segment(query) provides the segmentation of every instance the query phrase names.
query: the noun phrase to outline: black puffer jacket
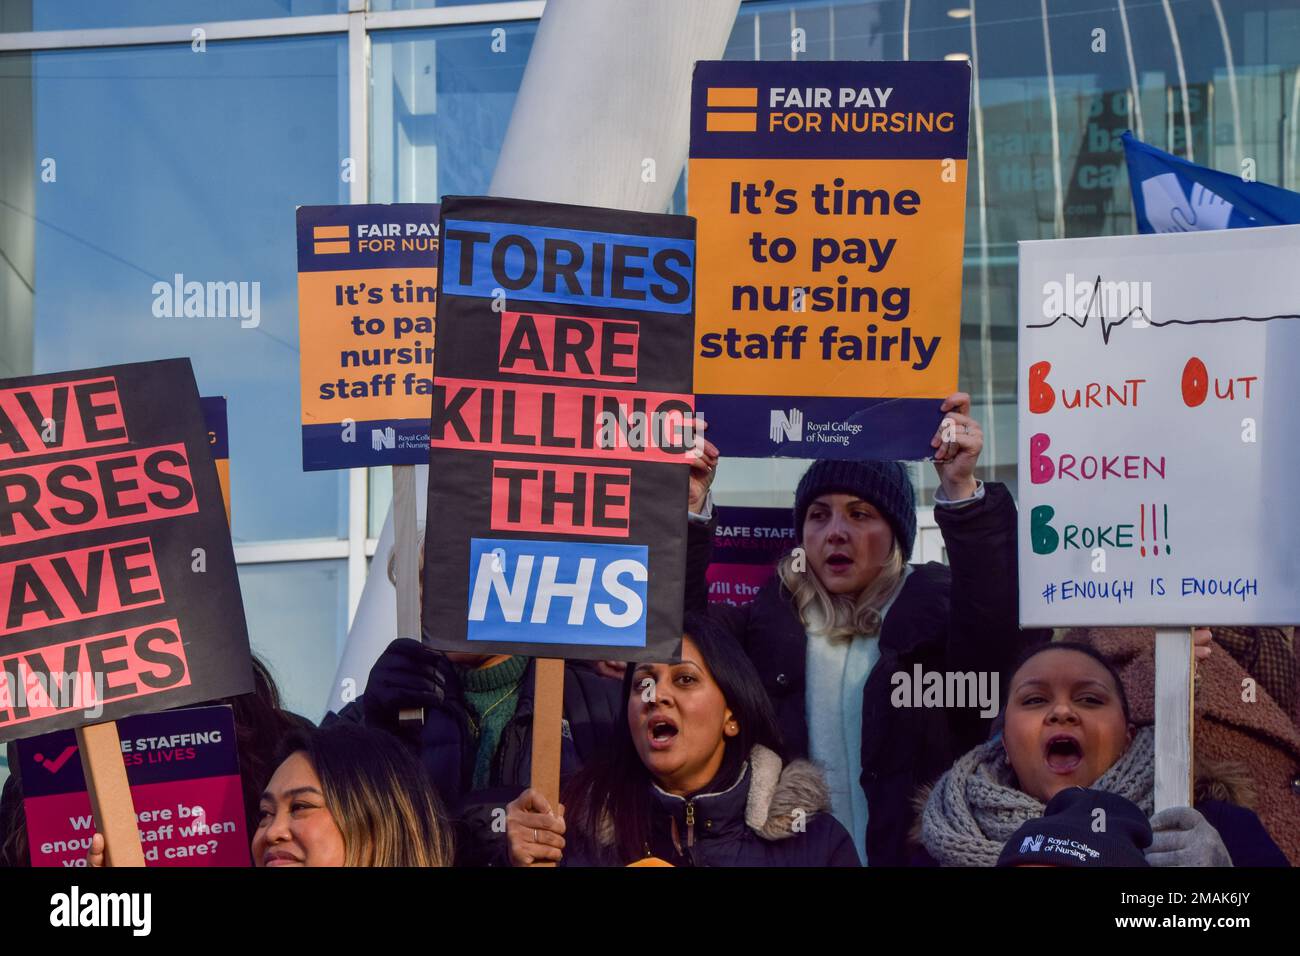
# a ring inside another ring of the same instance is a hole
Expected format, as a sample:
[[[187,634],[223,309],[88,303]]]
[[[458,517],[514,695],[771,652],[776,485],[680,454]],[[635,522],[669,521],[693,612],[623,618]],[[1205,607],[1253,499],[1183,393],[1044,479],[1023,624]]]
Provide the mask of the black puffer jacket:
[[[892,676],[902,671],[911,677],[917,664],[924,672],[999,672],[999,689],[1009,677],[1007,670],[1024,647],[1048,638],[1051,632],[1018,630],[1016,509],[1007,487],[987,482],[983,499],[961,508],[935,508],[951,565],[932,563],[914,567],[884,620],[879,641],[880,657],[864,685],[860,781],[868,801],[866,848],[869,865],[906,865],[909,854],[907,839],[915,813],[911,802],[919,787],[937,778],[956,758],[987,737],[991,720],[981,717],[979,705],[963,708],[891,706]],[[738,609],[715,604],[710,612],[740,641],[759,671],[776,711],[787,753],[793,757],[807,756],[809,745],[805,698],[807,637],[790,595],[775,577],[764,586],[752,604]],[[693,551],[687,580],[703,578],[708,568]]]
[[[646,855],[680,867],[856,867],[860,865],[851,836],[829,813],[829,797],[820,771],[806,759],[783,765],[777,753],[756,745],[734,784],[720,791],[680,798],[653,786],[654,817]],[[575,843],[566,853],[562,866],[592,866],[597,856]],[[614,843],[611,831],[597,836],[605,845]]]
[[[440,684],[446,689],[442,705],[426,709],[424,724],[416,734],[402,731],[397,734],[423,761],[456,828],[456,863],[460,866],[496,865],[509,859],[502,825],[494,829],[494,819],[504,821],[504,807],[530,784],[535,662],[530,660],[523,674],[515,714],[503,730],[491,766],[488,787],[471,791],[477,744],[470,730],[469,712],[460,681],[450,661],[440,656],[438,666],[448,669]],[[571,662],[565,668],[561,754],[561,780],[565,780],[595,756],[621,720],[626,720],[619,681],[597,674],[584,664]],[[359,698],[330,718],[364,722],[363,701]]]

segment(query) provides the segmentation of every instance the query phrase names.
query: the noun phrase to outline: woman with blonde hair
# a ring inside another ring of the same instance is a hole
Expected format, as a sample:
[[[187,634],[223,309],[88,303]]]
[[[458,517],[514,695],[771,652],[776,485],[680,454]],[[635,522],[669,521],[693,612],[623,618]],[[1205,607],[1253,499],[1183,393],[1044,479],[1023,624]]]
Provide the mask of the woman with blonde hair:
[[[1016,508],[1005,485],[976,481],[974,471],[982,445],[981,427],[970,416],[970,396],[958,392],[942,402],[943,421],[931,440],[940,483],[934,515],[944,538],[949,564],[908,565],[917,530],[915,494],[905,466],[897,462],[815,461],[795,490],[794,522],[799,545],[779,562],[776,573],[746,608],[715,607],[714,614],[740,642],[756,666],[774,706],[789,758],[810,757],[825,768],[833,813],[853,837],[863,864],[904,865],[909,857],[907,837],[915,817],[912,795],[947,769],[957,757],[984,738],[997,707],[998,683],[1023,647],[1048,635],[1018,631]],[[688,580],[704,577],[706,562],[689,561]]]
[[[295,731],[285,738],[280,750],[281,758],[259,799],[251,852],[254,867],[436,867],[453,865],[453,846],[440,801],[420,762],[388,734],[339,721],[327,727]],[[107,848],[102,834],[94,834],[86,862],[93,868],[107,864]]]
[[[328,727],[289,736],[283,749],[284,757],[262,793],[252,851],[254,866],[436,867],[452,865],[453,851],[439,800],[419,761],[389,735],[342,722]]]

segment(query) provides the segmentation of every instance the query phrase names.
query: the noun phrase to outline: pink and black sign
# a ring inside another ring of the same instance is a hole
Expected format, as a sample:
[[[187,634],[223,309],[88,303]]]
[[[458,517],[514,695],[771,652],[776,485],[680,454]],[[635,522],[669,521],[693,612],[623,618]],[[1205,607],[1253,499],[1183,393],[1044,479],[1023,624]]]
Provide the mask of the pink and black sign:
[[[173,359],[0,380],[0,742],[242,694],[253,687],[247,631],[222,490],[190,360]]]
[[[777,561],[796,544],[791,510],[786,508],[740,507],[717,507],[712,559],[707,574],[710,603],[745,605],[752,602],[763,584],[772,576]]]
[[[250,866],[250,855],[232,710],[222,705],[137,715],[118,720],[118,729],[147,866]],[[84,866],[92,835],[96,832],[74,730],[64,730],[30,738],[17,743],[31,861],[34,867]]]

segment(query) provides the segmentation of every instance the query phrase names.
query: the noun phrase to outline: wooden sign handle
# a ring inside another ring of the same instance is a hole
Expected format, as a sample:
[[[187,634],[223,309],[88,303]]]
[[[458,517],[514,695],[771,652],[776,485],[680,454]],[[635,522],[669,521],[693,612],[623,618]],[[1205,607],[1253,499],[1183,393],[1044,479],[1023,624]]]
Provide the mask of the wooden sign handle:
[[[77,741],[97,832],[104,835],[106,846],[105,865],[117,867],[144,867],[145,863],[133,801],[122,756],[119,735],[115,720],[76,728]]]
[[[561,659],[538,658],[535,662],[535,688],[532,727],[532,765],[530,786],[542,794],[553,809],[557,808],[560,800],[560,779],[565,661]],[[547,862],[532,865],[553,867],[555,863]]]
[[[1156,812],[1179,806],[1191,806],[1193,793],[1193,706],[1194,654],[1191,631],[1187,628],[1158,628],[1156,632],[1155,655],[1155,774],[1154,808]]]
[[[421,616],[419,582],[420,571],[415,467],[411,465],[395,465],[392,470],[394,539],[397,637],[421,639]],[[398,713],[399,724],[422,724],[424,717],[423,708],[405,708]]]

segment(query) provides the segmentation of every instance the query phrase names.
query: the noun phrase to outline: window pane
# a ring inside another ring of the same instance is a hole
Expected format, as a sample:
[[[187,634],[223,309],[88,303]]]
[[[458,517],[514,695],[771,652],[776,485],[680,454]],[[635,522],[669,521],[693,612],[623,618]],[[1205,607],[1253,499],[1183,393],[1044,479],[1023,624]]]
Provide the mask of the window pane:
[[[241,565],[239,575],[252,649],[270,669],[282,696],[284,707],[317,723],[323,715],[328,701],[340,650],[346,637],[347,623],[345,560],[318,560],[292,563]]]
[[[437,202],[441,195],[481,194],[487,191],[536,30],[535,21],[465,27],[377,32],[371,36],[372,87],[371,110],[371,201],[376,202]],[[493,38],[493,29],[504,29],[504,36]]]
[[[1105,0],[1054,0],[1045,8],[1019,0],[979,0],[979,4],[907,2],[903,0],[744,2],[726,49],[726,59],[790,60],[793,30],[802,29],[806,50],[798,59],[929,60],[973,54],[978,68],[978,101],[973,97],[969,159],[959,388],[972,394],[973,412],[985,428],[981,475],[1014,484],[1017,463],[1016,380],[1017,241],[1030,239],[1125,234],[1135,231],[1120,134],[1130,128],[1148,143],[1222,170],[1242,175],[1250,159],[1256,179],[1291,189],[1300,187],[1300,14],[1294,0],[1194,0],[1166,5]],[[721,466],[716,486],[722,499],[762,497],[756,475],[771,476],[771,503],[790,503],[798,469],[736,461]],[[923,501],[937,483],[932,467],[913,470]]]
[[[7,31],[84,29],[183,24],[199,24],[231,20],[273,18],[346,12],[348,0],[222,0],[218,5],[209,0],[0,0],[0,29]]]
[[[392,498],[392,469],[388,467],[370,469],[368,488],[369,495],[367,537],[379,538]]]
[[[444,194],[486,194],[537,26],[533,21],[464,27],[378,32],[371,37],[371,198],[373,202],[436,202]],[[379,536],[391,501],[391,468],[370,471],[368,535]],[[498,27],[506,32],[494,38],[492,31]],[[395,9],[391,6],[372,5],[372,9]]]
[[[439,7],[477,5],[490,7],[495,0],[370,0],[369,8],[373,11],[384,11],[418,9],[426,9]],[[486,17],[490,17],[493,12],[489,9],[485,9],[482,14]]]
[[[0,57],[0,378],[30,374],[32,358],[32,324],[34,304],[35,224],[32,214],[38,171],[35,165],[31,60],[29,54]]]
[[[234,536],[239,541],[346,535],[347,473],[301,471],[294,206],[347,201],[339,170],[347,144],[345,44],[339,36],[213,43],[200,55],[186,45],[34,54],[35,169],[35,367],[43,371],[179,356],[191,357],[201,394],[227,396],[230,433]]]

